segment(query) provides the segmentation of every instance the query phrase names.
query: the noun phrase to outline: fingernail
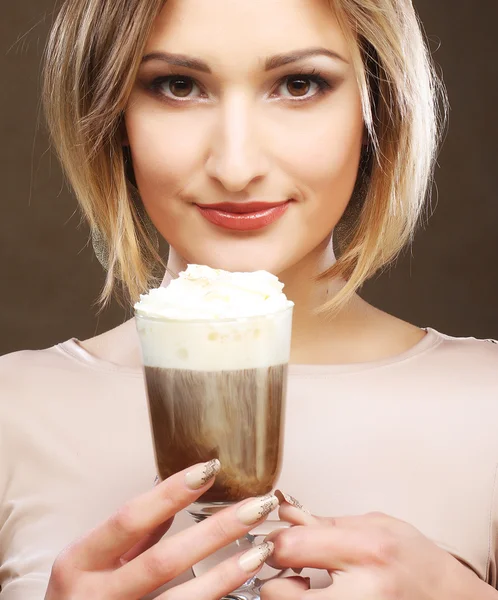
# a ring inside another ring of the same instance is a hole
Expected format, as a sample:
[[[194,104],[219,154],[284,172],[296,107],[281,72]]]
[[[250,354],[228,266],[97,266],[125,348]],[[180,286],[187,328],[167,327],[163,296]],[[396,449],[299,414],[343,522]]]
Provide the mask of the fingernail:
[[[239,560],[239,563],[241,567],[245,572],[250,573],[260,568],[265,562],[274,552],[274,544],[270,542],[266,542],[253,548],[242,555]]]
[[[154,486],[157,486],[160,482],[161,481],[159,477],[160,476],[156,476],[155,480],[154,481]]]
[[[198,490],[204,486],[220,472],[221,468],[221,464],[217,458],[203,464],[197,465],[185,474],[185,482],[188,488],[192,490]]]
[[[278,498],[273,494],[269,494],[255,499],[245,504],[237,510],[237,516],[241,522],[246,525],[250,525],[258,522],[271,513],[279,504]]]
[[[307,509],[295,498],[285,493],[280,490],[276,490],[275,493],[280,502],[280,503],[285,502],[300,510],[306,514],[311,515],[311,512]]]

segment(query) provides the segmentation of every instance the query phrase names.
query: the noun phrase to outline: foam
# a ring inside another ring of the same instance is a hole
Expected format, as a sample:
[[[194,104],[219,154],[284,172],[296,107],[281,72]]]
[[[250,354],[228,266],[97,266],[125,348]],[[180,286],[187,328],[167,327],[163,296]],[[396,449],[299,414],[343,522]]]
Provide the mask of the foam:
[[[135,305],[137,329],[140,335],[144,365],[150,367],[214,371],[259,368],[284,364],[289,360],[292,313],[293,303],[288,300],[282,292],[283,285],[275,276],[263,271],[251,273],[231,273],[197,265],[191,265],[166,287],[152,290]]]
[[[259,368],[284,364],[289,361],[292,312],[292,308],[270,315],[224,321],[194,321],[190,322],[148,318],[138,315],[136,321],[141,341],[144,366],[176,369],[186,369],[202,371],[214,371]]]

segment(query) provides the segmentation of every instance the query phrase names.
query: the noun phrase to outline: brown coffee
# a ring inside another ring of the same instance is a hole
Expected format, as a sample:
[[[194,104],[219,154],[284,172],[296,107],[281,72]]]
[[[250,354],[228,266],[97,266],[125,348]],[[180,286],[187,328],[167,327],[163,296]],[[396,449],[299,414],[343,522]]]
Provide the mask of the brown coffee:
[[[283,421],[287,374],[287,364],[268,367],[227,371],[199,371],[145,366],[145,371],[150,415],[156,459],[159,474],[162,480],[194,464],[217,458],[221,460],[222,470],[213,486],[199,500],[203,502],[234,502],[253,496],[264,495],[273,489],[280,470],[283,440]]]

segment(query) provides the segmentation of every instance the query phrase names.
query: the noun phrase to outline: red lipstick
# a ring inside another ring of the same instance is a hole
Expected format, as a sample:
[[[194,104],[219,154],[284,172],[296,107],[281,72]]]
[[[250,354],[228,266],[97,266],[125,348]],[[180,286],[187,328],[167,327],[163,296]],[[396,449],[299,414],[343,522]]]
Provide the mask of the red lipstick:
[[[214,224],[227,229],[242,231],[251,231],[263,228],[273,223],[284,214],[292,200],[287,201],[278,203],[257,202],[223,203],[208,205],[196,205],[200,213],[205,219]]]

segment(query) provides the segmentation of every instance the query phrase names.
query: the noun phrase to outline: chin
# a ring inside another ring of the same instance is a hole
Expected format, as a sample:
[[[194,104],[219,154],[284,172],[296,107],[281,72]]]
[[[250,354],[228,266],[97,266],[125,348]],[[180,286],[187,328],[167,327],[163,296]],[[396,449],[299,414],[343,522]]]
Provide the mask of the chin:
[[[262,270],[267,271],[277,276],[284,269],[277,263],[273,260],[269,260],[261,261],[255,260],[250,257],[224,257],[209,259],[207,261],[205,256],[203,261],[195,261],[199,264],[204,264],[215,269],[221,269],[233,272],[252,272]]]
[[[194,252],[184,254],[187,258],[187,262],[193,264],[202,264],[212,268],[225,270],[233,272],[251,272],[261,270],[267,271],[277,276],[292,265],[293,261],[289,265],[289,257],[282,252],[281,254],[274,250],[273,252],[253,250],[244,252],[245,251],[234,250],[233,245],[230,252],[218,250],[214,247],[207,248],[203,251],[198,253]]]

